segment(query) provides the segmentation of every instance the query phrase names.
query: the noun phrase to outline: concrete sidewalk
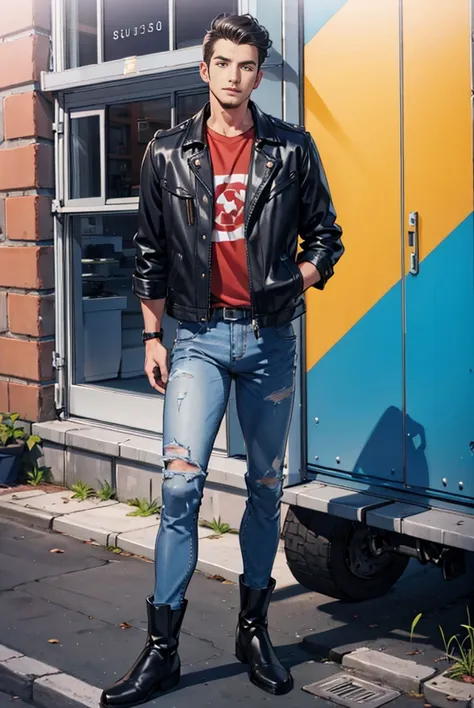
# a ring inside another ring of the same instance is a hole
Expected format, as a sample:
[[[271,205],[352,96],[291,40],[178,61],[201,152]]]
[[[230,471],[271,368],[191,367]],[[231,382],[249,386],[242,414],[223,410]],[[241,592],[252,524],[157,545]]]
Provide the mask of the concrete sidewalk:
[[[112,500],[103,502],[93,498],[83,501],[72,500],[73,492],[67,490],[50,493],[32,488],[28,490],[0,495],[0,516],[11,518],[36,527],[54,531],[84,541],[92,541],[105,548],[114,548],[153,560],[156,536],[159,526],[159,516],[141,517],[127,516],[134,509],[128,505]],[[224,579],[236,582],[242,571],[242,562],[238,536],[232,532],[218,536],[210,529],[199,526],[199,555],[197,569],[210,575],[221,575]],[[274,574],[279,588],[297,585],[286,563],[282,545],[277,555],[274,570]]]

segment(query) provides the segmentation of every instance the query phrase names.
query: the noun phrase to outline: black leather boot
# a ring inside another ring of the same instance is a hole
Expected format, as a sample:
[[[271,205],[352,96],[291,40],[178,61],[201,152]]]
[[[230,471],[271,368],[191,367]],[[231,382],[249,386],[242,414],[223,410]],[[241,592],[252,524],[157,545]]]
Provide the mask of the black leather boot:
[[[147,597],[148,633],[145,647],[135,663],[126,675],[110,688],[103,691],[100,704],[103,708],[128,708],[150,701],[160,693],[168,690],[176,686],[180,679],[180,661],[178,653],[178,647],[179,635],[187,604],[186,599],[181,609],[177,610],[172,610],[170,605],[164,605],[154,606],[153,601],[153,596]]]
[[[241,607],[236,634],[236,655],[239,661],[250,666],[249,676],[252,683],[262,689],[274,695],[284,695],[293,689],[293,679],[290,672],[283,667],[277,657],[268,633],[267,613],[273,591],[275,587],[275,580],[271,578],[268,587],[262,590],[250,588],[244,584],[242,575],[239,579],[240,587]]]

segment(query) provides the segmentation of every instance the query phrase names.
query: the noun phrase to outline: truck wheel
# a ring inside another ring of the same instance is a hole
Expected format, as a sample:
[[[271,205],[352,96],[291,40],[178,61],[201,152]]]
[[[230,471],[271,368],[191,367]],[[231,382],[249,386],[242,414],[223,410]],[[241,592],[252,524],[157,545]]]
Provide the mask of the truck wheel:
[[[371,542],[374,531],[359,522],[352,522],[326,514],[299,507],[290,506],[287,513],[283,534],[287,563],[295,579],[306,589],[348,601],[361,601],[383,596],[398,580],[406,569],[409,558],[389,552],[377,552]]]

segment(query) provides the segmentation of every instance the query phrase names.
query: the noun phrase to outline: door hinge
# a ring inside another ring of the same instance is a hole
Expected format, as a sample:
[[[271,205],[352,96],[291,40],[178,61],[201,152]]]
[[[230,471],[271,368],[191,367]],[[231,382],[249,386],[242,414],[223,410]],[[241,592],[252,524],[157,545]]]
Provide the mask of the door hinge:
[[[53,123],[52,127],[53,131],[53,133],[55,133],[60,136],[64,136],[64,124],[63,122],[59,122],[57,123]]]
[[[64,358],[60,356],[61,355],[57,352],[53,352],[52,355],[52,363],[53,369],[58,370],[63,369],[64,367]]]
[[[52,201],[51,212],[53,216],[59,216],[61,211],[61,209],[64,205],[64,203],[62,199],[53,199]]]

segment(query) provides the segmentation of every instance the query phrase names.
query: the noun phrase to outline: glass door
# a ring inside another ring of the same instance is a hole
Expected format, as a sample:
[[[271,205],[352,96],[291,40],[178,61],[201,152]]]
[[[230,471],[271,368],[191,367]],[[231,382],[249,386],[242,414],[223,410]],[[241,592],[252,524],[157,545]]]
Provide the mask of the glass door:
[[[201,89],[179,94],[173,93],[149,100],[115,103],[95,111],[75,111],[70,114],[67,133],[69,169],[66,170],[69,208],[65,223],[68,268],[66,274],[68,352],[67,369],[69,381],[68,396],[68,412],[72,415],[153,432],[161,432],[163,398],[151,389],[143,371],[144,351],[141,339],[143,323],[139,300],[132,293],[131,286],[135,255],[133,237],[136,232],[140,169],[146,146],[157,130],[182,121],[199,110],[207,100],[207,93]],[[171,349],[176,325],[174,321],[164,318],[165,344]],[[226,438],[224,426],[215,445],[225,450]]]

